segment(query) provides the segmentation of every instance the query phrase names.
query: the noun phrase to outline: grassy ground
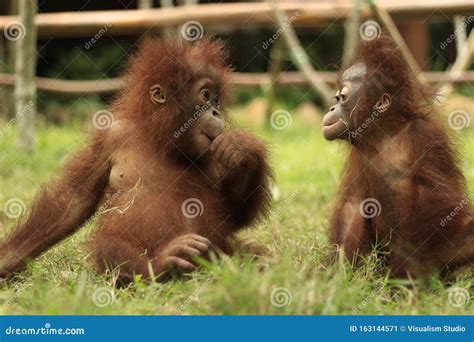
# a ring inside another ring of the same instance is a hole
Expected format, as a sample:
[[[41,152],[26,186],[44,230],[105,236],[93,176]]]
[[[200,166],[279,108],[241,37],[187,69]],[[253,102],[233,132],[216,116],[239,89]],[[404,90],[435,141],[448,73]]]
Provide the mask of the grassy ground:
[[[324,142],[320,130],[294,120],[291,127],[282,131],[257,129],[257,133],[268,140],[273,146],[273,163],[277,177],[279,198],[275,202],[269,222],[241,233],[240,237],[262,244],[269,252],[267,256],[252,260],[245,256],[237,256],[206,265],[186,281],[173,280],[167,283],[146,285],[139,280],[128,289],[114,289],[108,277],[96,275],[91,269],[87,258],[88,252],[83,243],[94,227],[90,225],[73,237],[62,243],[38,259],[12,281],[0,287],[0,312],[6,314],[429,314],[472,314],[472,301],[460,307],[453,306],[448,298],[451,286],[469,289],[474,283],[472,270],[453,275],[450,283],[434,277],[424,284],[408,287],[395,280],[389,280],[373,258],[369,258],[365,266],[355,271],[342,262],[325,268],[321,266],[328,251],[325,227],[332,197],[336,188],[344,156],[343,144]],[[66,154],[78,147],[84,136],[78,127],[45,127],[38,130],[37,151],[32,157],[20,153],[13,145],[14,128],[8,126],[0,136],[0,207],[10,198],[19,198],[28,206],[41,183],[51,177],[59,169]],[[464,169],[471,190],[474,190],[474,132],[462,132],[462,151]],[[0,211],[0,223],[3,233],[11,228],[15,220]]]

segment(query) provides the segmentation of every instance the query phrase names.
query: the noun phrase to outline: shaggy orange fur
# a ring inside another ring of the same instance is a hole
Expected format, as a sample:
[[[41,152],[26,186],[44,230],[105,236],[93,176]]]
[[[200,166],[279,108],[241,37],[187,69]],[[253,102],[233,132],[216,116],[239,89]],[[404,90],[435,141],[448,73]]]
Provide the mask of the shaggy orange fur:
[[[343,246],[346,255],[352,261],[356,261],[356,256],[369,250],[375,244],[390,254],[389,261],[393,275],[401,277],[424,274],[449,266],[469,263],[474,260],[474,234],[471,221],[473,214],[466,191],[465,181],[456,158],[453,146],[445,130],[440,124],[432,107],[430,95],[419,83],[412,79],[392,40],[384,36],[364,44],[352,64],[366,65],[367,73],[362,92],[348,124],[351,128],[349,154],[344,169],[337,201],[330,222],[330,231],[332,244]],[[377,112],[374,108],[380,105],[381,98],[390,101],[389,106]],[[363,215],[365,208],[370,211]],[[365,204],[373,206],[364,208]]]
[[[74,156],[68,164],[61,179],[46,185],[37,197],[27,220],[16,227],[0,248],[0,275],[5,276],[22,269],[27,261],[37,256],[78,229],[95,213],[101,214],[100,227],[90,241],[96,266],[102,272],[109,268],[118,269],[120,283],[128,283],[136,273],[146,277],[163,275],[172,270],[190,271],[196,267],[196,256],[206,257],[209,248],[228,252],[228,238],[237,231],[263,217],[270,202],[268,187],[271,173],[267,163],[267,150],[264,144],[247,132],[235,129],[224,129],[225,109],[229,99],[228,79],[230,70],[227,66],[224,45],[208,37],[194,43],[175,40],[150,39],[141,44],[138,53],[132,60],[126,78],[126,86],[110,108],[114,121],[110,128],[94,132],[88,146]],[[156,102],[149,96],[162,95]]]

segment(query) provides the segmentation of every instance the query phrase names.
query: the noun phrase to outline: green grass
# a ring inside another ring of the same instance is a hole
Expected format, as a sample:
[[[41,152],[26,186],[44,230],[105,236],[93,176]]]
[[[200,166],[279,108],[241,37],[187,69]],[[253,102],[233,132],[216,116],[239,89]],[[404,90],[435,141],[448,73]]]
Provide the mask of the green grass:
[[[472,302],[459,308],[449,305],[448,290],[452,285],[469,289],[474,280],[472,269],[454,274],[449,282],[435,277],[422,284],[407,287],[401,282],[387,278],[386,271],[370,256],[363,267],[354,271],[342,261],[330,266],[325,262],[329,247],[326,235],[327,218],[338,181],[345,153],[344,144],[326,142],[318,129],[294,120],[291,127],[282,131],[256,129],[256,133],[266,139],[272,146],[272,161],[277,178],[279,199],[275,201],[271,217],[267,223],[240,233],[240,238],[258,243],[267,249],[268,255],[256,258],[240,255],[207,264],[185,281],[175,280],[162,284],[146,284],[138,280],[127,289],[113,289],[111,277],[94,274],[88,259],[88,251],[84,243],[94,228],[93,224],[82,229],[79,233],[54,248],[30,264],[28,269],[0,287],[0,312],[6,314],[284,314],[472,314]],[[60,168],[65,156],[79,146],[84,137],[82,129],[74,126],[62,127],[46,126],[37,131],[37,152],[30,156],[21,153],[14,145],[14,128],[8,128],[0,135],[0,210],[8,199],[15,197],[25,201],[27,208],[42,182],[51,178]],[[468,130],[461,135],[463,165],[470,189],[474,190],[474,133]],[[0,227],[4,232],[12,228],[15,221],[0,211]],[[109,304],[102,307],[94,304],[93,295],[97,297],[95,302]]]

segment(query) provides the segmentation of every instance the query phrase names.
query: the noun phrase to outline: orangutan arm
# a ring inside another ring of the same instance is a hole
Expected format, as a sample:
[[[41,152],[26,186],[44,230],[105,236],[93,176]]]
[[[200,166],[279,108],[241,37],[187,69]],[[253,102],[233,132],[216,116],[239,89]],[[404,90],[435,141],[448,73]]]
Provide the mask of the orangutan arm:
[[[224,194],[228,197],[233,209],[237,221],[243,225],[249,224],[256,218],[265,213],[271,198],[270,194],[269,185],[271,178],[271,174],[270,169],[267,163],[267,151],[265,145],[252,135],[246,132],[234,129],[224,133],[215,139],[212,145],[211,149],[215,157],[224,168],[225,172],[221,178],[221,188]]]
[[[43,186],[35,200],[28,218],[23,222],[18,224],[0,245],[0,276],[4,277],[23,268],[29,260],[38,256],[52,246],[73,233],[95,212],[98,204],[108,180],[109,161],[105,154],[101,138],[95,137],[89,146],[75,154],[67,164],[61,178]]]

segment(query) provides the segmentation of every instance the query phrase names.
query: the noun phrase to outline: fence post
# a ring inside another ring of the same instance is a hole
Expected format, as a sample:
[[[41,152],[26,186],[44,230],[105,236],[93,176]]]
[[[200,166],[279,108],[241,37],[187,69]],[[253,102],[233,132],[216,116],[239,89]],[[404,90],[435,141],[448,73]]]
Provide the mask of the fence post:
[[[138,3],[138,8],[141,9],[149,9],[153,8],[153,0],[139,0]]]
[[[266,111],[266,118],[265,122],[269,127],[271,123],[271,116],[275,104],[277,83],[279,78],[283,63],[284,53],[284,47],[285,47],[283,39],[279,37],[270,51],[270,63],[268,72],[270,73],[270,82],[266,97],[267,102]]]
[[[8,93],[9,90],[8,87],[4,85],[0,85],[0,116],[5,116],[5,120],[9,117],[8,103],[9,98]],[[6,40],[3,35],[0,38],[0,72],[3,73],[7,72],[7,62],[8,64],[6,45]]]
[[[37,10],[37,5],[36,0],[19,0],[19,13],[21,20],[19,27],[21,36],[15,43],[15,67],[16,81],[14,93],[15,105],[15,114],[18,121],[18,131],[17,142],[19,146],[29,152],[33,150],[35,139],[36,96],[37,92],[34,78],[36,73],[36,57],[37,29],[34,21]]]

